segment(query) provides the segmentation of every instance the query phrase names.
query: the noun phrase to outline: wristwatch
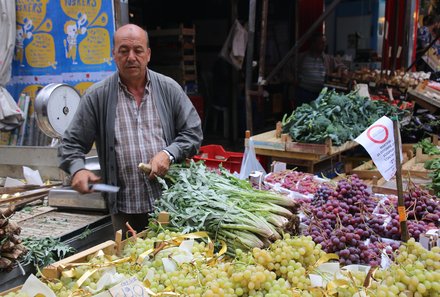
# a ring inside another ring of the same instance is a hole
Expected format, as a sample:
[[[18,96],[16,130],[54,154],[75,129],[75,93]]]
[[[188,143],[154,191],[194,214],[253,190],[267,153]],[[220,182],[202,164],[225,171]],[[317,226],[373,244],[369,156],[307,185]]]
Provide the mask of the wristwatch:
[[[167,154],[168,158],[169,158],[170,164],[173,164],[175,160],[174,156],[169,152],[168,151],[164,149],[163,151],[162,149],[163,152]]]

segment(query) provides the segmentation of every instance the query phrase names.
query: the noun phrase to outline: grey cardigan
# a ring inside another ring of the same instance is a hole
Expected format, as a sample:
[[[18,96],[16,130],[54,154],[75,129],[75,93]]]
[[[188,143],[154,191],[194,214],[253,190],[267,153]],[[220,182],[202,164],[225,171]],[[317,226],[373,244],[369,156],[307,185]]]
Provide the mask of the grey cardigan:
[[[85,168],[85,156],[91,149],[95,141],[101,168],[101,177],[106,184],[117,185],[117,170],[115,148],[115,127],[116,109],[118,98],[118,71],[106,79],[91,86],[83,96],[73,120],[64,134],[58,150],[58,155],[61,169],[72,175],[79,170]],[[201,144],[203,137],[200,118],[190,100],[179,84],[170,78],[148,69],[148,76],[151,81],[152,91],[152,97],[155,102],[161,122],[166,143],[165,149],[171,153],[177,161],[181,161],[196,154]],[[108,207],[111,214],[117,213],[116,200],[116,194],[108,194]]]

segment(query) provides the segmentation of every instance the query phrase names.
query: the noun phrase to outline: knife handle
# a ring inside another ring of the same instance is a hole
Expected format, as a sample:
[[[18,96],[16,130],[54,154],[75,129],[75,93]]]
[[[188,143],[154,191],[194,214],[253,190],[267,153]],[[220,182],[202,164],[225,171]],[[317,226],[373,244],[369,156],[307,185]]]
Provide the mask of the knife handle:
[[[138,168],[144,172],[144,173],[149,174],[150,174],[150,173],[152,169],[150,164],[140,163],[138,166]]]

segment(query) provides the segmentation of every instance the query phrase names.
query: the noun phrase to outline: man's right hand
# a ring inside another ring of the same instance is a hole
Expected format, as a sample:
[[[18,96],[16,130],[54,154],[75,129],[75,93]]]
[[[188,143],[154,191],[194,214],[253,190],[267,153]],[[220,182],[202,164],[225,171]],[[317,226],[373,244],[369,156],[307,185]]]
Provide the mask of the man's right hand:
[[[77,171],[73,176],[71,182],[71,187],[82,194],[83,194],[94,192],[89,188],[89,184],[92,184],[97,182],[100,181],[100,177],[97,176],[92,172],[88,170],[84,169]]]

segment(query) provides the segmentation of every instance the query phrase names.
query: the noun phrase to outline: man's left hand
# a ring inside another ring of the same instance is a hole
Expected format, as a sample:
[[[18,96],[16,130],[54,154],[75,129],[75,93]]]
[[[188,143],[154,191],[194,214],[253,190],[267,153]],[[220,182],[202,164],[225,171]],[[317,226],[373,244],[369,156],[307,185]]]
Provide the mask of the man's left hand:
[[[151,171],[149,175],[149,179],[153,179],[157,176],[158,176],[162,177],[166,175],[168,171],[171,164],[170,160],[168,156],[165,152],[161,151],[160,152],[156,154],[150,162],[151,167]]]

